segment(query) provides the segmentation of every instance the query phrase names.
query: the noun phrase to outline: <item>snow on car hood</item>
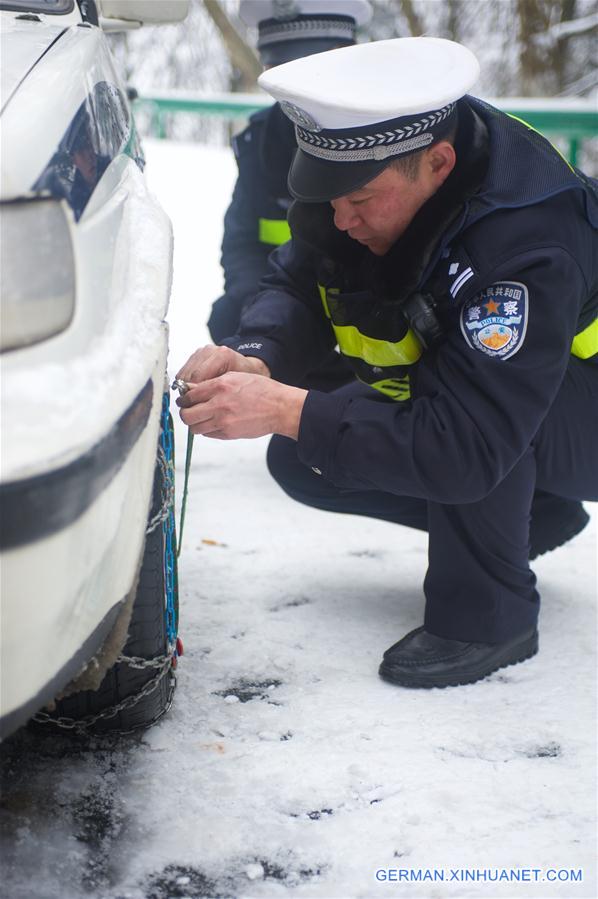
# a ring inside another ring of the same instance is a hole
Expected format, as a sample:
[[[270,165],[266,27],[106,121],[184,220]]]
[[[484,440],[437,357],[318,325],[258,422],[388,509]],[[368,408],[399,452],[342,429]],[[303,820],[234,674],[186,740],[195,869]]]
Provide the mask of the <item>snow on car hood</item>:
[[[62,25],[51,26],[47,25],[41,30],[38,23],[6,16],[0,16],[1,30],[0,42],[2,65],[2,77],[0,81],[0,110],[4,108],[20,84],[38,61],[65,29]]]

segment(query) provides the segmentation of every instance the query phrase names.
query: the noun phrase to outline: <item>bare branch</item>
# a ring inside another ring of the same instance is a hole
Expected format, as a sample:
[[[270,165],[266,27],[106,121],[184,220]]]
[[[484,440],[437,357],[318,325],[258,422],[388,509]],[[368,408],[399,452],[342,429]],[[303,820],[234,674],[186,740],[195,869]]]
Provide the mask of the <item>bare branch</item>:
[[[541,35],[536,34],[532,36],[534,40],[543,39],[547,39],[551,41],[559,41],[585,34],[591,34],[598,29],[598,12],[581,18],[563,21],[550,27]]]
[[[254,50],[246,44],[231,23],[222,6],[218,0],[204,0],[204,6],[223,38],[231,64],[242,73],[242,87],[247,88],[254,85],[262,71],[260,60]]]

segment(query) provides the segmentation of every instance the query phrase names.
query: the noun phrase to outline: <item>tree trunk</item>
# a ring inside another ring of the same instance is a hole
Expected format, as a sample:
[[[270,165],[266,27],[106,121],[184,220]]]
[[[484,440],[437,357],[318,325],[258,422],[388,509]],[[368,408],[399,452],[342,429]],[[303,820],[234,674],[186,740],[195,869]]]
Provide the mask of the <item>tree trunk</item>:
[[[517,0],[517,8],[519,23],[520,53],[520,73],[522,94],[526,96],[540,95],[543,91],[542,82],[547,69],[546,48],[540,46],[533,37],[546,31],[550,23],[545,14],[541,0]]]
[[[425,28],[413,5],[412,0],[401,0],[401,7],[408,24],[411,36],[420,36],[424,33]]]

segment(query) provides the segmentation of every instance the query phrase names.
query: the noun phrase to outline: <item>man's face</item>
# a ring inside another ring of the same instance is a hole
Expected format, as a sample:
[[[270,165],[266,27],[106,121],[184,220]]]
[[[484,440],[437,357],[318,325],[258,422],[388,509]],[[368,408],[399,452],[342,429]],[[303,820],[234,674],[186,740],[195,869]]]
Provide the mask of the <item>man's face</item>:
[[[387,168],[378,176],[362,188],[330,202],[334,211],[334,224],[340,231],[346,231],[351,238],[368,247],[374,255],[383,256],[405,231],[417,212],[439,186],[428,177],[427,167],[422,164],[415,180],[411,180],[392,167]]]

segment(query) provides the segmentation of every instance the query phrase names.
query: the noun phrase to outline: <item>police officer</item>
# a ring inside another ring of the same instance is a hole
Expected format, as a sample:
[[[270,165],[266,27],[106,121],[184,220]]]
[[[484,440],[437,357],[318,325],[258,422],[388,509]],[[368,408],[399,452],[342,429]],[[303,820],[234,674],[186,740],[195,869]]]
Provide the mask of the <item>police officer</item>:
[[[467,94],[478,76],[477,60],[464,46],[435,38],[414,38],[359,45],[279,66],[259,79],[295,122],[298,147],[288,180],[295,201],[289,219],[294,239],[271,255],[271,269],[238,334],[223,346],[198,349],[178,374],[195,385],[182,402],[182,419],[196,432],[227,439],[272,433],[269,467],[284,490],[299,501],[330,510],[369,515],[429,529],[425,622],[385,652],[379,674],[394,683],[415,688],[473,683],[497,669],[526,659],[537,653],[539,597],[528,557],[558,546],[582,528],[587,518],[579,500],[598,499],[598,195],[596,183],[571,166],[534,129]],[[358,376],[355,382],[329,394],[287,385],[321,358],[335,340]]]
[[[248,127],[232,141],[238,168],[238,176],[230,205],[225,216],[221,260],[225,282],[225,293],[213,305],[208,324],[210,334],[215,343],[236,332],[243,309],[257,294],[261,278],[266,274],[268,256],[274,248],[286,242],[290,236],[287,220],[287,211],[291,201],[287,185],[287,176],[296,146],[293,124],[276,104],[252,115]],[[368,0],[241,0],[238,13],[247,25],[258,28],[257,46],[262,64],[267,69],[285,62],[331,49],[354,44],[357,27],[366,23],[372,14]],[[348,380],[348,370],[336,354],[331,354],[308,379],[310,384],[329,388],[338,386]]]

